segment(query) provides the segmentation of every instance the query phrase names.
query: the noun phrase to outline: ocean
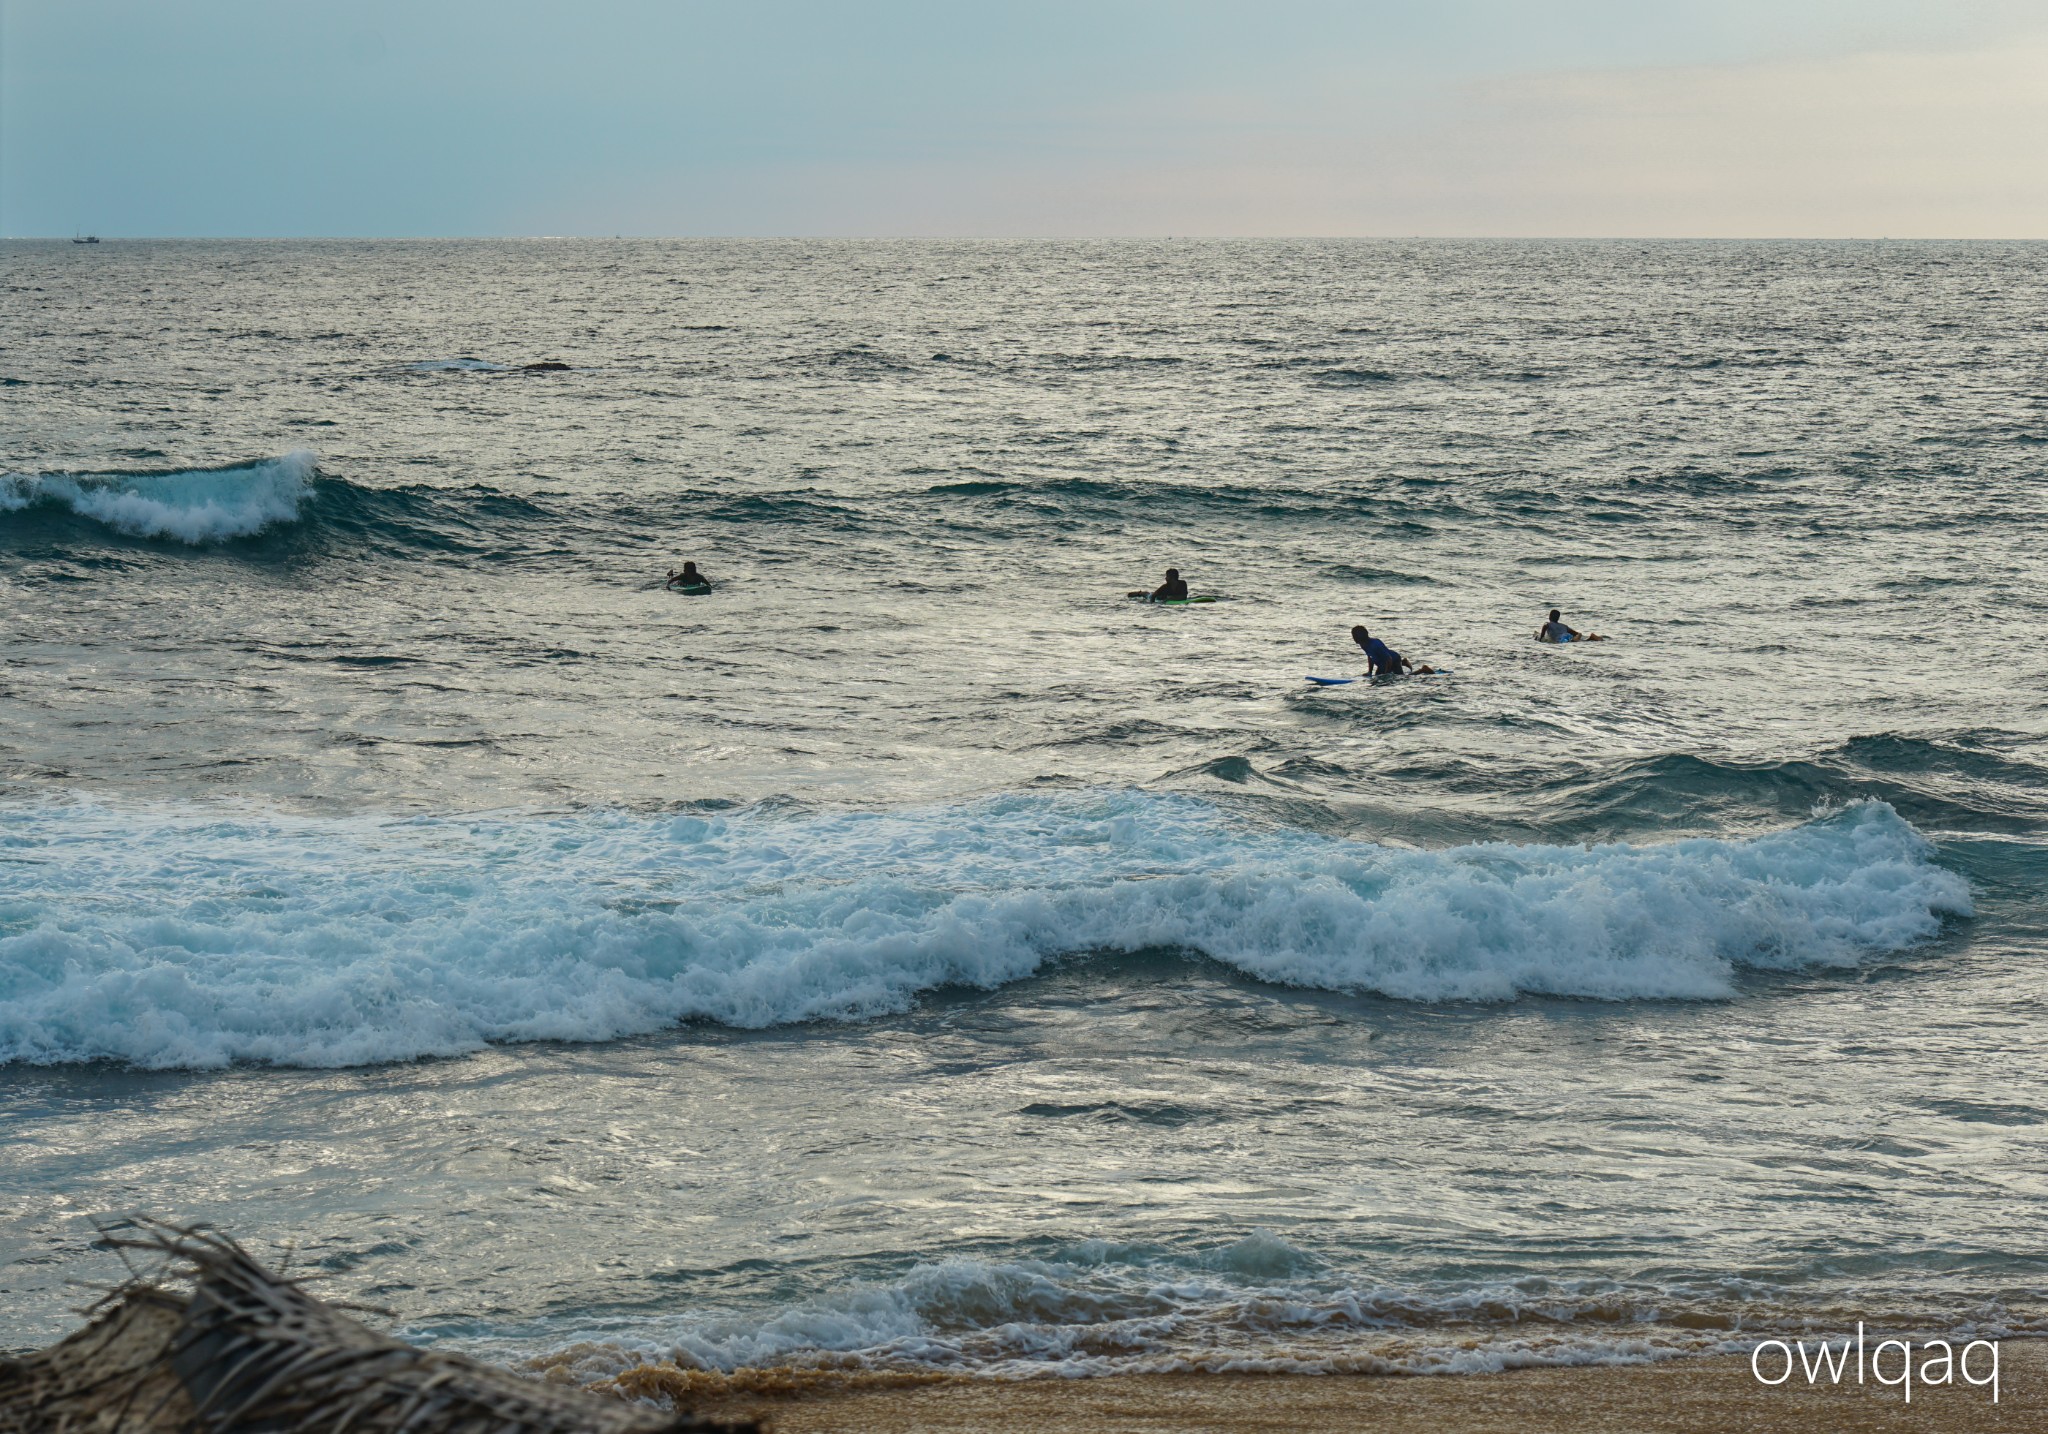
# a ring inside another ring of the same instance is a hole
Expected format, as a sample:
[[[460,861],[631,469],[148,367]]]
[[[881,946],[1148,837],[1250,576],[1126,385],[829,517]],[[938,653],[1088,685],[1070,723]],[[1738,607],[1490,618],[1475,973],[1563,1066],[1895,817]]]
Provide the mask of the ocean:
[[[1986,1338],[2048,1330],[2048,600],[2048,245],[1963,243],[540,241],[4,243],[0,256],[0,1349],[51,1342],[121,1269],[100,1233],[142,1216],[212,1224],[421,1340],[582,1381],[649,1364],[1011,1376],[1152,1370],[1459,1371],[1656,1359],[1871,1327]],[[1305,676],[1358,676],[1353,623],[1450,675],[1313,687]],[[1133,603],[1174,565],[1212,605]],[[1533,642],[1549,608],[1605,643]],[[663,589],[686,558],[715,584],[702,598]]]

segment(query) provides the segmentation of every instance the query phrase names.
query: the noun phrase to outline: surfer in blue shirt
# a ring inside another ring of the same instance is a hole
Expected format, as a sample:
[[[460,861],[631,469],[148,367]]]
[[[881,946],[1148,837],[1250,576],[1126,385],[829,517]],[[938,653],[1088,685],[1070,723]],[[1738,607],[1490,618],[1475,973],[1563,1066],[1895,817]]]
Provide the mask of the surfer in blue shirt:
[[[1377,638],[1373,638],[1363,625],[1351,628],[1351,637],[1364,651],[1369,661],[1369,676],[1401,675],[1404,671],[1422,674],[1432,674],[1435,670],[1428,665],[1417,666]]]
[[[1551,609],[1547,620],[1537,632],[1537,641],[1559,643],[1577,641],[1604,641],[1603,636],[1578,632],[1560,621],[1560,609]]]
[[[1181,578],[1177,568],[1169,568],[1165,574],[1165,582],[1150,594],[1152,601],[1187,601],[1189,594],[1188,584]]]

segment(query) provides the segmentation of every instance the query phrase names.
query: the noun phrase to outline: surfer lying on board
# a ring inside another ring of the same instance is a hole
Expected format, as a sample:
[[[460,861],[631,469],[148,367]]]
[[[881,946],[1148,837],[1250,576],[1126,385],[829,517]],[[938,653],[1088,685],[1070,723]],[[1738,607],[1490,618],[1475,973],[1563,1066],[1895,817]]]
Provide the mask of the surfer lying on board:
[[[1189,597],[1189,589],[1187,583],[1181,578],[1177,568],[1168,568],[1165,574],[1165,582],[1150,594],[1152,601],[1186,601]]]
[[[1435,669],[1427,665],[1417,666],[1386,645],[1382,640],[1372,637],[1363,625],[1351,628],[1351,635],[1369,658],[1369,676],[1401,675],[1404,671],[1420,674],[1433,674]]]
[[[1560,610],[1552,609],[1549,613],[1549,618],[1538,631],[1537,640],[1545,642],[1596,641],[1607,640],[1600,635],[1580,633],[1560,621]]]
[[[666,588],[702,588],[708,590],[710,586],[707,579],[702,576],[694,562],[686,561],[680,573],[670,569],[667,575]]]

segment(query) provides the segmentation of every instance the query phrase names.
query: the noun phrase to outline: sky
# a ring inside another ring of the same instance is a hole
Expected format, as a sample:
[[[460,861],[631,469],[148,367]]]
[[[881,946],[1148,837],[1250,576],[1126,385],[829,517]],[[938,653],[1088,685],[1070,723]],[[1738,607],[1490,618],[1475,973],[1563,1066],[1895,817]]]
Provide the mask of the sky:
[[[2048,238],[2048,0],[1030,0],[732,0],[0,0],[0,236],[113,236],[864,235],[1325,235]]]

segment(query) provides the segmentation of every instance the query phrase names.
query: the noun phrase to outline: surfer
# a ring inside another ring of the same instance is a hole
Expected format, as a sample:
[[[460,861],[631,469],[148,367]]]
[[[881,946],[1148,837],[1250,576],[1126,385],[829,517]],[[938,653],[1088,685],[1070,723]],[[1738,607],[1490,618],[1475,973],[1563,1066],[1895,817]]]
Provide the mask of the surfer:
[[[1389,647],[1380,639],[1372,637],[1363,625],[1351,628],[1351,637],[1364,651],[1369,661],[1369,676],[1401,675],[1404,671],[1420,674],[1433,674],[1436,669],[1427,665],[1417,666]]]
[[[694,561],[686,561],[680,573],[672,569],[668,572],[665,587],[669,589],[681,588],[686,590],[696,588],[709,591],[710,585],[697,568]]]
[[[1551,609],[1547,620],[1537,633],[1537,641],[1557,643],[1576,641],[1598,641],[1606,639],[1600,635],[1580,633],[1560,621],[1560,609]]]
[[[1166,570],[1164,583],[1150,594],[1151,601],[1186,601],[1189,596],[1188,584],[1181,578],[1177,568],[1170,568]]]

